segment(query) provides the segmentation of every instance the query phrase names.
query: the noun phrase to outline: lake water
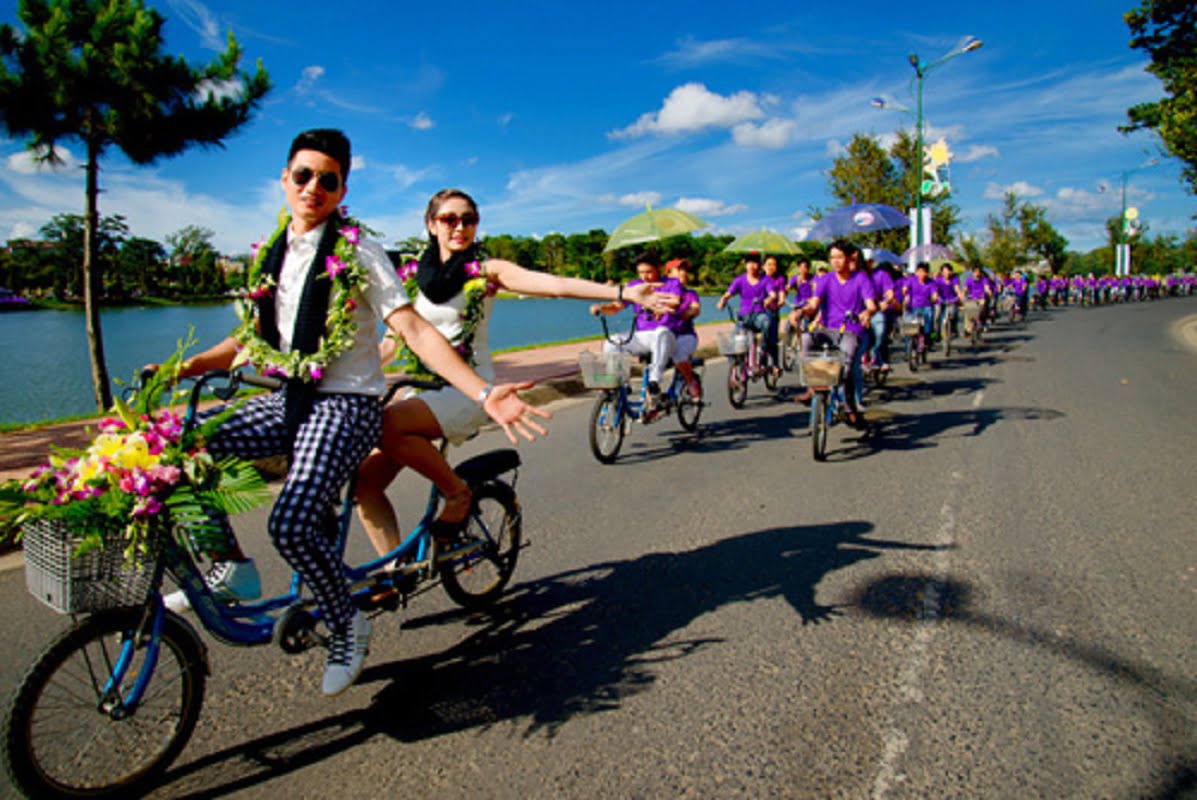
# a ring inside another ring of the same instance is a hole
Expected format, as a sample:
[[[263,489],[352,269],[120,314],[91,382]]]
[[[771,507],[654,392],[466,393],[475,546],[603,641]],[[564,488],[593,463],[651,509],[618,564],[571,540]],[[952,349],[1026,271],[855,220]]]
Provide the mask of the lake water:
[[[95,411],[83,313],[79,311],[38,310],[0,313],[0,423],[26,423]],[[162,361],[173,352],[177,340],[186,336],[189,326],[194,326],[200,349],[208,347],[227,335],[237,323],[232,304],[197,306],[141,307],[104,310],[101,322],[110,377],[129,382],[143,364]],[[491,345],[494,350],[531,345],[600,334],[599,324],[587,312],[588,300],[498,299],[491,324]],[[723,313],[714,308],[716,297],[703,298],[703,321],[721,320]],[[629,318],[627,312],[616,318],[624,326]]]

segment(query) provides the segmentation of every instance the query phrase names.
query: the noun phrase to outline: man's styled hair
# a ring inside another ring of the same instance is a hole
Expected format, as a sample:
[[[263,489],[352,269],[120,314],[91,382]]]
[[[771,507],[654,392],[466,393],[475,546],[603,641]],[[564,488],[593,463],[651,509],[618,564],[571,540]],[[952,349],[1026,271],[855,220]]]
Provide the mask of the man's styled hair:
[[[324,154],[338,162],[340,166],[342,183],[347,184],[351,161],[351,150],[349,140],[343,132],[337,129],[311,129],[302,132],[295,137],[291,144],[287,159],[288,165],[298,151],[305,150],[313,150]]]

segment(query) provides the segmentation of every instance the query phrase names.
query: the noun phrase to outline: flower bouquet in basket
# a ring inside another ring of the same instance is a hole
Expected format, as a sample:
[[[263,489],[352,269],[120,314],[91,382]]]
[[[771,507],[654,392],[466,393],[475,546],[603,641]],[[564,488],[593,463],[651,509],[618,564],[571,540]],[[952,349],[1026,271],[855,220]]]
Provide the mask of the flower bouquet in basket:
[[[232,457],[216,461],[204,446],[212,434],[237,408],[235,404],[197,426],[185,426],[182,417],[168,405],[180,401],[186,392],[173,390],[184,352],[195,343],[191,336],[128,400],[117,399],[110,416],[101,419],[90,446],[81,450],[54,448],[49,460],[25,479],[9,480],[0,485],[0,519],[7,518],[18,528],[43,520],[69,532],[76,557],[118,543],[123,545],[125,562],[139,562],[149,553],[155,538],[161,531],[186,529],[187,536],[199,549],[218,528],[210,512],[240,513],[268,502],[270,495],[264,482],[251,463]]]

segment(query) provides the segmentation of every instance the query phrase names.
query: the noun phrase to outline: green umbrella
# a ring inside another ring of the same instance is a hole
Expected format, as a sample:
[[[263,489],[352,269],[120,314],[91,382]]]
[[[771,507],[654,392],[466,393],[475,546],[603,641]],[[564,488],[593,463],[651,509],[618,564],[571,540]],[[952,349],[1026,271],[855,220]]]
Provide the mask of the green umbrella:
[[[724,248],[724,252],[758,252],[765,254],[796,255],[803,251],[793,241],[781,234],[763,227],[758,231],[754,231],[740,236]]]
[[[646,211],[621,223],[612,234],[603,252],[609,252],[619,248],[667,238],[707,227],[708,223],[693,215],[675,208],[654,209],[648,204]]]

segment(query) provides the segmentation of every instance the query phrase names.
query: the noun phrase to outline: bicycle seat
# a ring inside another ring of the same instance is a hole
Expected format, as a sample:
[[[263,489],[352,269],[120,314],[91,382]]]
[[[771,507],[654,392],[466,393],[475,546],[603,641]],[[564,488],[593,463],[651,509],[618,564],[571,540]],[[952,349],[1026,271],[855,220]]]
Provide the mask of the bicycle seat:
[[[515,449],[505,448],[487,452],[471,458],[457,465],[454,469],[455,473],[467,483],[473,485],[479,483],[503,473],[517,469],[522,463],[519,453]]]

